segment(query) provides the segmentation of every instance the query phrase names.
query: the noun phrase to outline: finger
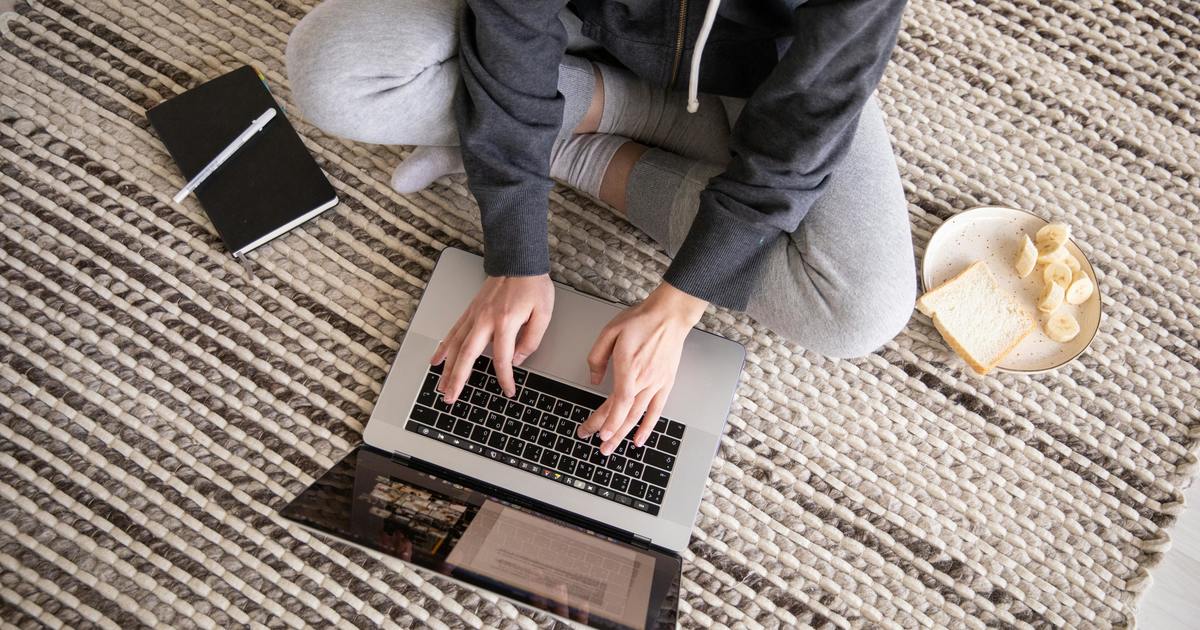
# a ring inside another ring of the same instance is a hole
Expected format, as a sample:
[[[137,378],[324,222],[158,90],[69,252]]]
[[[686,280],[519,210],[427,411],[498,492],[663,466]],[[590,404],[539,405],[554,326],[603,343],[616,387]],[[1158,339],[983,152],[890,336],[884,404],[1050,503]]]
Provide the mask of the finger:
[[[540,309],[535,308],[522,328],[514,348],[513,365],[520,366],[526,358],[538,349],[550,321],[550,314]]]
[[[643,421],[638,430],[633,437],[634,444],[639,447],[643,447],[661,416],[662,411],[671,389],[671,385],[669,385],[659,390],[651,400],[649,405],[646,410]]]
[[[608,440],[624,420],[631,410],[637,395],[632,379],[622,376],[609,399],[611,406],[605,424],[598,428],[601,440]]]
[[[449,340],[454,339],[462,327],[463,323],[467,316],[465,312],[455,323],[445,337],[439,343],[430,359],[430,365],[437,365],[446,359],[448,354]]]
[[[590,374],[590,380],[593,385],[599,384],[603,379],[617,336],[614,329],[606,327],[599,335],[587,358]]]
[[[512,368],[515,342],[520,326],[515,320],[511,323],[506,322],[496,329],[492,339],[493,365],[499,383],[504,395],[511,398],[515,395],[515,382]]]
[[[448,367],[449,373],[446,392],[448,404],[455,402],[469,376],[475,360],[483,351],[491,337],[491,330],[486,327],[478,327],[472,330],[459,348],[453,367]]]
[[[443,354],[444,360],[442,374],[437,384],[436,389],[443,397],[443,401],[447,400],[449,377],[457,361],[459,352],[464,332],[464,328],[459,328],[454,335],[447,338],[444,342]]]
[[[578,437],[582,439],[586,439],[590,437],[603,425],[611,407],[611,402],[607,399],[581,424],[577,432]]]
[[[605,429],[613,428],[607,438],[604,437],[606,430],[601,430],[601,437],[604,441],[600,448],[602,454],[606,456],[611,455],[616,449],[619,444],[637,424],[647,409],[655,394],[655,390],[647,388],[636,397],[628,415],[622,421],[615,417],[610,417],[606,424]]]

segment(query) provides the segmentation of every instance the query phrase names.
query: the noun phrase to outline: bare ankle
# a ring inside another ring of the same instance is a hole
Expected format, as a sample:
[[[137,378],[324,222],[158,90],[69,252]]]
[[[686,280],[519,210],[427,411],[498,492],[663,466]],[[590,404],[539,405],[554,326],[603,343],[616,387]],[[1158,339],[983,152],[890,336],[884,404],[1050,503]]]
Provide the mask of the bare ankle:
[[[627,217],[627,203],[626,194],[631,173],[637,162],[649,147],[631,141],[625,143],[615,152],[606,169],[601,183],[599,196],[601,201],[614,208],[623,217]]]
[[[595,133],[598,129],[602,118],[604,103],[604,87],[599,67],[593,63],[592,66],[594,78],[594,86],[593,95],[587,111],[582,119],[573,132],[577,134]]]

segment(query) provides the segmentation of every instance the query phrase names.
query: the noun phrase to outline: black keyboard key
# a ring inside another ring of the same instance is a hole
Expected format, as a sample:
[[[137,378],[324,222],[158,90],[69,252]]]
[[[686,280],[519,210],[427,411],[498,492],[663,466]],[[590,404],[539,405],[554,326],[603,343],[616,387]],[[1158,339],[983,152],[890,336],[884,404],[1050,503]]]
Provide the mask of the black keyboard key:
[[[624,493],[628,491],[629,484],[631,480],[626,476],[618,473],[614,473],[611,483],[608,485],[618,492]]]
[[[574,475],[586,481],[591,479],[595,468],[592,464],[582,461],[577,463]]]
[[[477,424],[483,424],[486,420],[488,413],[484,407],[472,406],[468,415],[468,419]]]
[[[496,449],[503,450],[507,444],[509,437],[503,433],[498,431],[493,431],[488,441],[488,445]]]
[[[457,418],[466,418],[469,412],[470,407],[467,403],[460,399],[454,403],[450,411],[450,414]]]
[[[540,461],[544,466],[551,468],[556,468],[558,467],[560,455],[548,449],[543,451]]]
[[[648,483],[665,488],[669,479],[668,473],[652,467],[646,467],[646,468],[641,478]]]
[[[489,400],[487,407],[490,411],[501,413],[505,411],[508,401],[507,399],[500,395],[492,395]]]
[[[530,406],[525,408],[522,416],[522,420],[527,423],[534,424],[538,423],[542,415],[540,411],[535,408]]]
[[[539,427],[545,430],[554,431],[559,420],[549,413],[543,413],[541,418],[538,422]]]
[[[459,419],[455,425],[453,432],[456,435],[462,437],[469,437],[474,426],[472,423],[465,419]]]
[[[444,361],[438,364],[430,366],[429,371],[433,373],[438,375],[442,374],[444,366]]]
[[[524,406],[515,400],[510,399],[504,412],[507,417],[514,418],[520,418],[524,410]]]
[[[491,431],[483,426],[476,425],[472,430],[470,437],[472,441],[482,444],[486,444],[490,435]]]
[[[589,459],[592,449],[591,445],[585,442],[576,441],[573,446],[571,453],[573,457],[585,461]]]
[[[607,464],[608,457],[602,454],[598,448],[593,448],[590,455],[589,460],[592,463],[600,467],[605,467]]]
[[[615,454],[615,451],[609,458],[606,466],[608,469],[618,473],[623,473],[625,469],[625,465],[627,461],[625,458]]]
[[[597,466],[592,478],[597,485],[608,486],[611,481],[612,475],[611,471]]]
[[[506,418],[504,422],[503,431],[505,433],[515,437],[519,434],[522,426],[520,422],[510,418]]]
[[[665,491],[661,488],[652,485],[648,487],[645,498],[647,502],[657,505],[661,505]]]
[[[486,384],[488,376],[484,373],[480,371],[473,371],[468,378],[468,384],[476,388],[482,388]]]
[[[618,493],[615,498],[616,501],[626,506],[632,506],[633,499],[627,495]]]
[[[494,376],[488,376],[483,387],[484,390],[493,395],[501,395],[503,391],[496,377]]]
[[[424,425],[433,426],[435,425],[438,417],[438,413],[432,409],[419,405],[414,405],[410,414],[410,418]]]
[[[574,458],[566,455],[561,455],[559,461],[558,469],[564,473],[571,475],[575,473],[577,462]]]
[[[556,402],[553,412],[556,415],[565,418],[570,417],[572,406],[569,402],[561,400]]]
[[[440,414],[436,423],[437,428],[447,432],[451,431],[454,427],[456,420],[453,416],[445,413]]]
[[[657,448],[657,444],[660,434],[656,433],[651,433],[647,439],[643,444],[643,448],[651,448],[649,449]]]
[[[658,512],[658,508],[646,502],[641,500],[635,499],[633,502],[633,508],[656,515]]]
[[[664,432],[667,435],[674,438],[681,439],[684,433],[684,425],[674,421],[668,421],[667,428]]]
[[[547,412],[553,412],[556,403],[556,399],[546,394],[541,394],[536,403],[536,407],[542,411]]]
[[[485,424],[488,428],[499,431],[504,427],[504,419],[499,413],[489,413],[485,421]]]
[[[630,483],[628,493],[633,496],[639,498],[644,497],[648,485],[644,482],[634,478]]]
[[[529,441],[536,441],[539,435],[539,430],[536,426],[528,424],[523,424],[521,428],[520,435],[521,439]]]
[[[559,418],[556,424],[556,432],[563,436],[574,436],[577,430],[578,424],[570,420],[563,418]]]
[[[554,448],[556,441],[556,435],[550,431],[542,430],[537,439],[537,443],[541,446],[547,448]]]
[[[473,365],[473,369],[485,372],[487,372],[491,364],[491,362],[489,358],[485,356],[481,355],[475,361]]]
[[[575,441],[568,437],[562,436],[558,436],[554,448],[558,452],[565,454],[569,454],[572,452]]]
[[[573,406],[570,417],[573,420],[578,423],[583,423],[591,413],[591,410],[580,406]]]
[[[590,409],[598,408],[604,401],[603,397],[542,376],[535,373],[529,373],[525,382],[526,386],[536,390]]]
[[[625,464],[625,474],[636,479],[641,479],[644,469],[644,465],[638,462],[627,460]]]
[[[490,394],[481,389],[475,389],[471,397],[471,403],[478,406],[484,407],[489,403],[491,396]]]
[[[539,395],[537,391],[536,391],[527,387],[522,389],[518,396],[518,400],[525,405],[535,405]]]
[[[634,462],[637,462],[641,460],[645,450],[645,447],[637,447],[636,445],[630,444],[625,453],[625,457]]]
[[[643,462],[650,465],[655,466],[664,470],[668,471],[672,470],[675,461],[675,457],[656,450],[647,450],[643,457]]]
[[[656,448],[671,455],[677,454],[680,446],[680,439],[666,435],[664,435],[658,438]]]
[[[523,384],[526,380],[528,372],[522,368],[514,367],[512,369],[515,383],[519,386]]]
[[[524,457],[528,460],[535,461],[533,462],[539,461],[542,454],[542,448],[536,444],[528,442],[524,450]]]
[[[660,417],[656,423],[655,427],[654,432],[661,433],[665,433],[668,425],[668,420]]]
[[[525,442],[515,438],[510,438],[504,450],[511,455],[520,456],[523,454],[526,444]]]
[[[445,401],[443,396],[437,395],[434,400],[432,407],[436,410],[443,413],[448,413],[451,408]]]

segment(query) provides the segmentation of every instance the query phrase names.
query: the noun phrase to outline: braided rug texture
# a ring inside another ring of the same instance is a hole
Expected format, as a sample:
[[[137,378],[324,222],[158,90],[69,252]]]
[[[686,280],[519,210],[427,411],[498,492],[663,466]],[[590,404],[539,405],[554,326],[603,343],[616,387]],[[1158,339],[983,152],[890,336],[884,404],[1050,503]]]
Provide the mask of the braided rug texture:
[[[196,203],[171,204],[181,178],[145,120],[146,107],[246,62],[261,68],[280,99],[291,104],[282,62],[287,33],[313,4],[289,0],[169,0],[164,2],[22,0],[0,19],[0,615],[5,624],[116,628],[363,625],[453,627],[551,627],[552,619],[281,523],[275,511],[356,444],[441,248],[481,249],[476,208],[461,179],[408,197],[391,193],[385,180],[405,149],[344,143],[292,118],[338,189],[343,204],[254,255],[252,277],[227,254]],[[1128,627],[1197,468],[1200,294],[1198,287],[1200,28],[1197,3],[1018,0],[1010,3],[913,1],[880,92],[905,183],[919,256],[935,227],[958,211],[980,204],[1014,205],[1071,223],[1098,270],[1107,312],[1092,349],[1079,360],[1049,375],[970,377],[923,316],[873,357],[839,362],[804,352],[739,314],[711,310],[701,325],[747,345],[748,361],[685,560],[681,610],[682,626],[815,627]],[[630,303],[654,287],[668,261],[646,238],[580,197],[561,189],[553,194],[551,225],[555,279]]]

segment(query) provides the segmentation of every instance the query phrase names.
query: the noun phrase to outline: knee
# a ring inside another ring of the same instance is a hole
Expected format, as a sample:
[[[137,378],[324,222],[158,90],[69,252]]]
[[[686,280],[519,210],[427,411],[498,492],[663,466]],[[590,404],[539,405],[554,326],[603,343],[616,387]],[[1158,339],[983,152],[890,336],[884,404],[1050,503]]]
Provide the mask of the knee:
[[[407,0],[394,2],[386,0],[325,0],[298,23],[288,37],[285,56],[287,73],[293,100],[301,115],[310,123],[331,134],[369,142],[389,142],[370,124],[384,112],[375,110],[400,108],[406,99],[435,98],[450,78],[428,76],[441,73],[446,61],[455,55],[456,43],[454,33],[457,3],[446,0]],[[403,124],[403,119],[392,118],[392,124]]]

